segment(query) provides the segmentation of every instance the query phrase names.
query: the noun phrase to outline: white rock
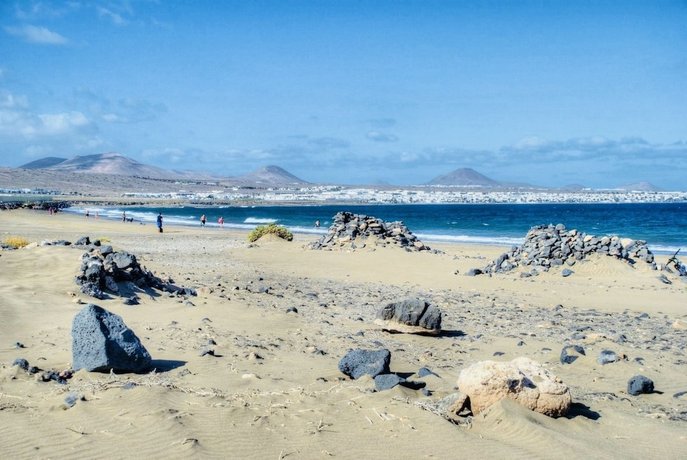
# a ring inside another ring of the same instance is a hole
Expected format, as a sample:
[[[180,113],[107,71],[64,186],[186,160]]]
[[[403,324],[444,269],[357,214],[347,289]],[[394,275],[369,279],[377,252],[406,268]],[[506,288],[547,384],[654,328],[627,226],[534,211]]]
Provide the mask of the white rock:
[[[572,401],[569,389],[560,379],[553,375],[536,362],[526,357],[519,357],[510,362],[483,361],[476,363],[460,372],[457,384],[461,392],[468,395],[473,413],[477,414],[502,399],[511,399],[531,410],[550,416],[556,417],[565,415],[569,409]]]

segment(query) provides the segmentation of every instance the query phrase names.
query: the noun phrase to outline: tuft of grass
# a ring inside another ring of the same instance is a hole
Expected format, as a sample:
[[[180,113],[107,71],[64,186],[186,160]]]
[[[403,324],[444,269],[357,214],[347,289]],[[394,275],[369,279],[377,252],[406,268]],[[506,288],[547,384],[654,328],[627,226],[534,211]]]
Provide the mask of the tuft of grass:
[[[107,237],[101,237],[99,238],[98,238],[101,243],[110,243],[111,241],[111,239]]]
[[[248,236],[248,242],[254,242],[266,235],[272,234],[287,241],[293,241],[293,234],[287,229],[283,226],[274,224],[265,225],[259,226],[252,230]]]
[[[9,236],[4,239],[3,244],[8,247],[15,249],[18,249],[26,246],[30,243],[27,239],[19,236]]]

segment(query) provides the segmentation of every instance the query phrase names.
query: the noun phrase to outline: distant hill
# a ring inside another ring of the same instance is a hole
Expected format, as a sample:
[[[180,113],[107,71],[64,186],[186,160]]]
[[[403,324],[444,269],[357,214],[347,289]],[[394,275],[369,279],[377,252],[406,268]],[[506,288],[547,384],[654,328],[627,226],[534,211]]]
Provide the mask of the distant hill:
[[[66,158],[52,157],[46,157],[41,159],[40,159],[27,163],[18,167],[21,169],[40,169],[49,168],[56,165],[68,160]]]
[[[459,168],[447,174],[438,176],[426,183],[426,185],[435,186],[452,186],[475,187],[497,187],[501,185],[500,183],[470,168]]]
[[[279,185],[295,185],[308,184],[308,182],[301,179],[292,174],[280,167],[272,165],[268,165],[253,172],[232,179],[244,184],[250,184],[262,186]]]
[[[661,191],[662,189],[656,186],[651,183],[644,181],[623,185],[616,189],[627,191]]]
[[[48,169],[54,171],[84,173],[96,173],[129,176],[134,176],[147,177],[157,179],[172,179],[179,178],[180,175],[171,171],[144,164],[123,155],[116,153],[104,153],[98,154],[79,156],[59,162],[54,162],[49,158],[39,159],[27,165],[33,165],[30,169]]]

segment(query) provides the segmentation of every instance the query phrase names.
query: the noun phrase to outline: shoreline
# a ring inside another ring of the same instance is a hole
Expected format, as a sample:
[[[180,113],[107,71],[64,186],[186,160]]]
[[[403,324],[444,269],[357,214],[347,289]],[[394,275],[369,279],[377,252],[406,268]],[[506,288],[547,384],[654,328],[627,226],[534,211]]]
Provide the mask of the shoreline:
[[[364,443],[367,457],[453,458],[457,449],[467,456],[548,458],[553,451],[572,458],[657,456],[680,459],[687,455],[686,400],[687,378],[684,372],[687,331],[672,326],[686,324],[687,284],[668,272],[672,285],[663,284],[649,268],[599,256],[573,265],[574,275],[563,278],[559,267],[531,278],[520,278],[518,271],[490,276],[466,276],[467,271],[498,257],[503,248],[483,245],[439,244],[444,253],[408,252],[395,247],[324,251],[303,248],[312,237],[297,234],[293,242],[267,239],[249,245],[246,231],[169,225],[161,235],[155,227],[62,213],[20,210],[0,212],[0,238],[17,234],[33,243],[22,249],[0,251],[0,336],[7,341],[0,351],[0,437],[9,458],[41,456],[67,458],[97,457],[119,444],[121,456],[194,457],[280,458],[288,454],[296,458],[360,458],[360,452],[349,446]],[[536,360],[570,387],[574,405],[567,416],[553,419],[505,401],[457,426],[422,408],[453,393],[459,373],[474,363],[487,360],[507,362],[521,356]],[[72,362],[72,319],[90,302],[122,317],[153,357],[157,371],[145,374],[77,372],[64,384],[44,382],[11,364],[19,357],[45,370],[69,369]],[[85,235],[132,255],[156,276],[196,290],[198,296],[179,296],[156,290],[138,290],[139,305],[128,305],[117,294],[101,300],[83,294],[75,283],[85,248],[41,245],[41,241],[75,240]],[[378,310],[388,303],[408,298],[424,298],[442,310],[442,335],[391,334],[374,323]],[[391,350],[390,370],[428,390],[400,386],[376,391],[373,378],[348,379],[338,370],[339,361],[350,348]],[[654,380],[657,392],[636,396],[627,394],[627,380],[638,373]],[[573,343],[587,351],[571,364],[561,363],[561,349]],[[611,349],[620,360],[602,366],[596,357]],[[651,440],[662,439],[658,449]]]

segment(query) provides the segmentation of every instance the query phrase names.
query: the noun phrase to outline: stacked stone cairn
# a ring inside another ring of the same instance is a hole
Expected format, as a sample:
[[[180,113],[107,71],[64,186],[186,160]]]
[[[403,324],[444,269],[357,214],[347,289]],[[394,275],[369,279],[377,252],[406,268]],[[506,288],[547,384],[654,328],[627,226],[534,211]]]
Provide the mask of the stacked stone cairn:
[[[333,223],[330,227],[328,233],[315,242],[309,244],[309,249],[330,250],[344,247],[353,249],[365,247],[369,238],[378,246],[397,246],[409,251],[425,251],[431,249],[423,243],[400,221],[388,222],[371,216],[356,214],[349,212],[339,212],[333,218]]]
[[[498,273],[507,272],[519,266],[531,266],[540,270],[546,271],[553,266],[560,266],[566,264],[571,266],[592,254],[597,254],[611,256],[634,265],[638,260],[651,265],[651,269],[656,269],[654,256],[647,246],[645,241],[622,238],[618,236],[595,236],[573,229],[568,231],[563,224],[533,227],[527,234],[524,243],[520,246],[515,246],[508,252],[503,254],[486,266],[482,271],[486,273]]]
[[[108,245],[102,245],[97,240],[92,243],[87,235],[76,242],[74,246],[87,246],[88,250],[82,255],[81,268],[81,274],[77,275],[75,280],[84,294],[100,299],[108,298],[106,293],[121,296],[123,294],[119,283],[129,283],[132,291],[151,288],[165,291],[182,296],[193,296],[198,295],[194,289],[175,286],[171,280],[164,281],[139,264],[135,255],[124,252],[113,251],[112,247]],[[128,299],[130,303],[137,303],[136,295]]]

